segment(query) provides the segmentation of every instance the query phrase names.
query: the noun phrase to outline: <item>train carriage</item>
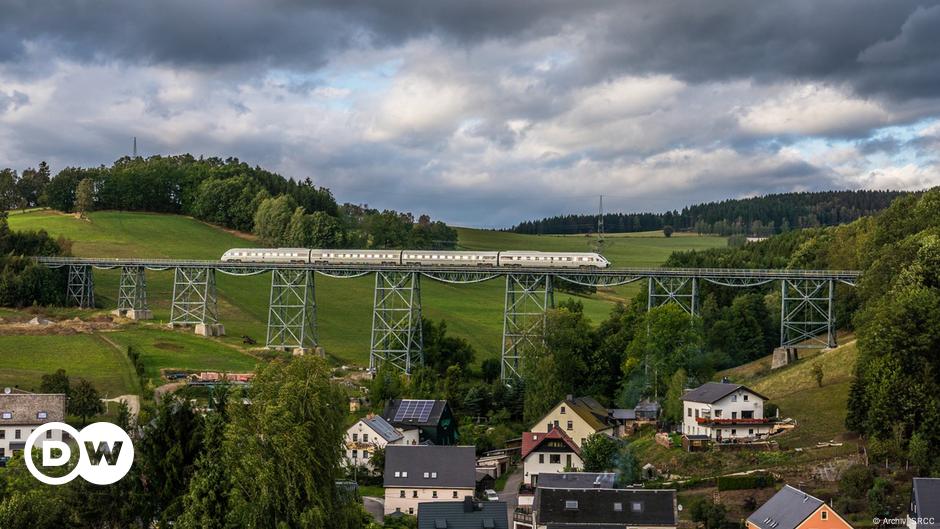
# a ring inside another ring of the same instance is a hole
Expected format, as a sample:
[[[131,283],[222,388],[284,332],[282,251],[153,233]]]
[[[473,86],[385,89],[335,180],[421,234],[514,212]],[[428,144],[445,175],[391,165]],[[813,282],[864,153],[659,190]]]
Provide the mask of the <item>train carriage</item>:
[[[499,252],[471,251],[443,251],[421,250],[404,250],[402,254],[402,264],[407,265],[440,266],[463,266],[486,267],[494,267],[498,265],[498,258]]]
[[[398,250],[362,249],[316,249],[310,251],[310,263],[315,264],[358,264],[381,265],[397,265],[401,264],[402,251]]]
[[[611,264],[604,257],[596,253],[578,252],[565,252],[505,251],[499,253],[499,266],[506,267],[541,268],[571,268],[575,269],[592,268],[606,268]]]
[[[261,262],[284,263],[309,263],[310,250],[303,248],[234,248],[225,252],[221,258],[222,261],[229,262]]]

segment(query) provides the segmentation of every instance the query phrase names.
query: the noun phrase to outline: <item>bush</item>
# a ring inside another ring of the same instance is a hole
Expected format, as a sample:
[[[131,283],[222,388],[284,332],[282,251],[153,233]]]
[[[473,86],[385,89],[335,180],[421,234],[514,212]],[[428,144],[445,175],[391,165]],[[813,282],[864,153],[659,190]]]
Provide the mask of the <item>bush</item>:
[[[722,476],[717,479],[718,491],[744,490],[764,488],[772,486],[775,482],[773,476],[767,473],[757,473],[753,474],[736,476]]]

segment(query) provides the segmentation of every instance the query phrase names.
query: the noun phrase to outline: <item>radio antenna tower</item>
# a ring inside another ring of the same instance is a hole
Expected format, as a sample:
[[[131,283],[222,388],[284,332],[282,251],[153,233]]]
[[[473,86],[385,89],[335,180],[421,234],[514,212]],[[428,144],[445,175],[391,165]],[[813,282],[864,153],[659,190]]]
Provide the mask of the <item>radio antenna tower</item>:
[[[133,157],[136,158],[138,154],[137,153],[137,139],[135,135],[133,138]]]

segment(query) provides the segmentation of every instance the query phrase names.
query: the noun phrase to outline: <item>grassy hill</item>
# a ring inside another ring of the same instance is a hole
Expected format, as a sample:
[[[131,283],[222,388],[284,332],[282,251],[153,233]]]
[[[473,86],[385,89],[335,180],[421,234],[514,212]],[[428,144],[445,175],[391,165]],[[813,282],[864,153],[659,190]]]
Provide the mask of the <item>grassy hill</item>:
[[[74,241],[73,255],[89,256],[217,259],[228,248],[253,244],[246,236],[229,232],[183,216],[119,212],[95,212],[87,221],[53,211],[45,210],[10,216],[11,229],[44,229],[54,236],[62,235]],[[425,316],[434,320],[446,320],[451,333],[468,339],[478,352],[478,360],[499,355],[502,320],[504,282],[497,280],[481,284],[456,286],[425,280],[422,285],[422,308]],[[374,278],[336,279],[317,276],[318,319],[320,339],[329,354],[345,363],[367,364]],[[244,334],[260,341],[264,341],[270,276],[236,277],[217,274],[220,317],[228,333],[223,342],[239,345]],[[724,246],[725,240],[719,237],[666,237],[657,232],[616,238],[604,252],[617,266],[656,266],[674,250]],[[459,246],[468,249],[518,249],[588,251],[592,240],[584,237],[556,236],[533,236],[459,228]],[[157,321],[168,321],[172,284],[172,272],[148,272],[148,297]],[[630,295],[640,287],[633,285],[609,290],[581,299],[590,318],[596,322],[606,317],[613,303]],[[109,309],[115,306],[119,275],[117,271],[95,271],[96,297],[102,307]],[[569,296],[558,293],[555,300],[560,301]]]

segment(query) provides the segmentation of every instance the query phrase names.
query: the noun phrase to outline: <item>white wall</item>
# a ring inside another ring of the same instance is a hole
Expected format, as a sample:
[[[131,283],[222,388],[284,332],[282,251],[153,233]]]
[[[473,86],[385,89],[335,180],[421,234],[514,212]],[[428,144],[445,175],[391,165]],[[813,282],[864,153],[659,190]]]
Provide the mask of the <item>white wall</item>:
[[[0,432],[3,432],[3,437],[0,441],[0,455],[8,457],[12,456],[11,444],[25,444],[27,437],[40,425],[8,425],[6,426],[0,426]],[[64,436],[62,431],[58,430],[50,430],[52,440],[62,441]],[[46,435],[41,435],[37,441],[35,447],[39,449],[47,438]],[[20,433],[20,438],[16,439],[16,432],[18,429]]]
[[[545,432],[549,431],[549,424],[555,425],[556,421],[560,429],[566,433],[573,441],[580,448],[586,438],[595,433],[604,432],[613,435],[614,431],[613,427],[606,428],[602,430],[596,431],[582,418],[576,413],[570,409],[570,405],[563,401],[557,405],[542,418],[531,426],[529,431],[534,432]]]
[[[712,404],[708,404],[688,401],[683,401],[683,420],[682,433],[690,435],[708,435],[712,440],[716,438],[720,429],[722,438],[745,438],[768,433],[771,429],[769,425],[750,425],[746,424],[724,425],[713,427],[699,424],[696,419],[700,417],[707,417],[715,419],[742,419],[746,411],[752,412],[752,419],[763,419],[763,399],[748,390],[742,389],[724,397]]]
[[[417,515],[418,503],[442,501],[462,501],[465,496],[473,496],[475,491],[472,489],[439,488],[411,488],[391,487],[385,489],[385,504],[384,509],[385,516],[399,510],[406,514]],[[401,497],[401,491],[405,491],[405,498]],[[436,491],[437,497],[433,497]]]
[[[564,472],[567,465],[567,457],[571,456],[571,463],[570,468],[575,469],[581,469],[584,463],[578,455],[570,451],[564,452],[532,452],[528,454],[524,461],[524,483],[532,485],[532,476],[547,473],[559,473]],[[552,455],[559,456],[559,463],[551,463]],[[539,463],[541,455],[543,462]]]

